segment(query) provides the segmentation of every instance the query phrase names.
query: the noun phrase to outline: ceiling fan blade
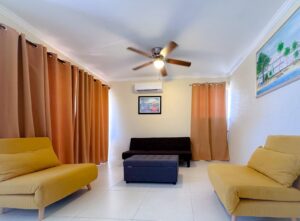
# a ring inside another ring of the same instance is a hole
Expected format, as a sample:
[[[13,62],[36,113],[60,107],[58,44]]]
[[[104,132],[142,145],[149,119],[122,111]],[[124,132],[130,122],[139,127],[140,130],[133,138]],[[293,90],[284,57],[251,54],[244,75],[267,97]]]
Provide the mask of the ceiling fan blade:
[[[144,67],[151,65],[153,62],[154,61],[150,61],[134,68],[133,69],[133,70],[137,70]]]
[[[185,66],[189,67],[190,65],[191,67],[191,62],[180,60],[168,58],[166,60],[167,63],[178,65]]]
[[[127,48],[127,49],[134,52],[149,58],[152,58],[152,55],[151,54],[137,49],[130,47]]]
[[[165,57],[173,51],[178,45],[178,44],[173,41],[172,41],[167,44],[169,45],[167,45],[161,50],[160,54]]]
[[[167,76],[167,72],[165,67],[162,67],[160,70],[161,74],[163,77]]]

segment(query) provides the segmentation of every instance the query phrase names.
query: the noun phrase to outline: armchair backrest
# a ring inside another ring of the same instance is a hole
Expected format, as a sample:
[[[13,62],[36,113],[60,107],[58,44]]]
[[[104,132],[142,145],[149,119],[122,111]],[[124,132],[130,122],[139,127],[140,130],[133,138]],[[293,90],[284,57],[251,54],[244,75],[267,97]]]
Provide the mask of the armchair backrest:
[[[279,152],[287,153],[292,154],[299,155],[300,157],[300,136],[292,136],[282,135],[279,135],[275,136],[269,136],[266,141],[265,148]],[[293,187],[294,187],[300,190],[300,175],[297,180],[294,182]]]
[[[276,151],[285,153],[294,154],[300,155],[300,136],[294,136],[280,135],[277,135],[273,136],[268,136],[268,137],[265,144],[265,148]]]
[[[0,139],[0,154],[11,154],[32,151],[44,148],[52,148],[52,145],[50,139],[46,137],[35,137],[33,138],[8,138]]]

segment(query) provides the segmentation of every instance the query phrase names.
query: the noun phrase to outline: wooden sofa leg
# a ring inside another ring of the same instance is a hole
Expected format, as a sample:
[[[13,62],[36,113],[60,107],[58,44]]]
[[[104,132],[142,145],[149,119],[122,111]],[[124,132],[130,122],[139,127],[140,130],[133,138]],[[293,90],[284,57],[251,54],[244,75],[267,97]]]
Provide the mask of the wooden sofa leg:
[[[4,208],[0,208],[0,214],[3,214],[4,212]]]
[[[87,188],[89,191],[93,188],[91,188],[91,184],[89,184],[88,183]]]
[[[44,219],[45,208],[40,208],[38,211],[38,220],[41,221]]]
[[[237,221],[237,217],[233,215],[231,217],[231,221]]]

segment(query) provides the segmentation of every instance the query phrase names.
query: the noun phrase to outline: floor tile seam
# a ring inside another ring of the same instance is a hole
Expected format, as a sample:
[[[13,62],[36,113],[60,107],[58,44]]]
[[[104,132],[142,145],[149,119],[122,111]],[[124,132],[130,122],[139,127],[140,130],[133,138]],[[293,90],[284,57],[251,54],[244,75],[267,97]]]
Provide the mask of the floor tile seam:
[[[72,218],[87,219],[99,219],[114,220],[119,220],[126,221],[130,221],[133,219],[121,218],[115,218],[109,217],[91,216],[87,217],[89,216],[77,216]]]
[[[139,205],[133,217],[132,218],[134,221],[136,217],[144,202],[148,197],[148,195],[152,194],[148,191],[150,190],[146,191],[146,192],[141,201],[139,204]]]
[[[193,221],[195,221],[195,213],[193,203],[192,194],[190,194],[189,197],[191,207],[192,211],[192,213]]]
[[[45,216],[46,220],[48,218],[56,217],[54,218],[76,218],[76,215],[69,216],[65,215],[55,215],[55,214],[47,216],[47,213]]]
[[[131,189],[133,190],[125,189],[126,188],[122,189],[109,189],[108,192],[112,191],[115,192],[122,192],[120,191],[127,192],[145,192],[145,190],[135,190]],[[148,193],[148,190],[147,191]]]

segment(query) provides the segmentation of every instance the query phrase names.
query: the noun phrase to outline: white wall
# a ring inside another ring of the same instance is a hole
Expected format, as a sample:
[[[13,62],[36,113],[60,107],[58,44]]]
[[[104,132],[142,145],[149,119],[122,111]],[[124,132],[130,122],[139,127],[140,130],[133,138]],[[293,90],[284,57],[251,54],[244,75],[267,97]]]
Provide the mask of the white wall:
[[[111,82],[110,97],[110,162],[115,161],[116,162],[120,160],[122,152],[128,150],[131,137],[152,137],[175,136],[190,136],[191,108],[191,88],[189,84],[199,82],[213,82],[224,81],[227,79],[183,79],[179,80],[163,81],[163,94],[139,94],[133,93],[133,88],[134,82],[130,81],[124,82]],[[138,95],[162,95],[162,115],[138,115]]]
[[[230,84],[231,88],[231,103],[229,143],[231,161],[235,163],[246,163],[256,147],[263,144],[268,135],[282,134],[293,135],[300,135],[300,80],[299,80],[259,98],[255,98],[256,82],[256,52],[272,35],[288,17],[294,11],[300,6],[300,2],[293,7],[265,38],[232,75]]]

